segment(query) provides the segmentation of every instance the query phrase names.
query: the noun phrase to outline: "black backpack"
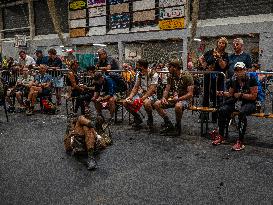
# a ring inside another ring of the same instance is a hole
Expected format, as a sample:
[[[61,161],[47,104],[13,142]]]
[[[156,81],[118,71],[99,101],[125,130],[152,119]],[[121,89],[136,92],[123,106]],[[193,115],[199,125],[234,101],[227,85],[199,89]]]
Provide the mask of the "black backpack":
[[[126,82],[123,77],[119,74],[114,72],[110,72],[109,75],[111,78],[112,79],[113,79],[116,85],[116,91],[117,93],[122,92],[126,92],[128,88],[128,86]]]

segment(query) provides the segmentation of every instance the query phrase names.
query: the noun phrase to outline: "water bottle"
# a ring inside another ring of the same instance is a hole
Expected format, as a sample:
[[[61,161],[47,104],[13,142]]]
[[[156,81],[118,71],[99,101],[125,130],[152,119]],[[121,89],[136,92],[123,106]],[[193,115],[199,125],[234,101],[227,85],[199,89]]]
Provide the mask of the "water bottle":
[[[237,100],[237,102],[235,104],[235,110],[238,111],[240,110],[242,103],[242,101]]]
[[[261,111],[262,105],[260,101],[257,101],[256,106],[256,113],[261,113]]]

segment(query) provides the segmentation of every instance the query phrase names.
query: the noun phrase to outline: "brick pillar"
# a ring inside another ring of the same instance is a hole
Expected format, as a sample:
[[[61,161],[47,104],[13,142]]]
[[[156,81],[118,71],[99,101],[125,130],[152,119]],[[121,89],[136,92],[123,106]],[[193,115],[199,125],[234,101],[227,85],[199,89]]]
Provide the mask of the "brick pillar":
[[[32,41],[35,35],[35,30],[34,15],[33,0],[28,0],[28,6],[29,18],[30,34],[30,38]]]
[[[3,14],[3,8],[0,8],[0,31],[4,29],[4,25]],[[4,33],[2,32],[0,32],[0,54],[2,54],[2,39],[4,39]]]
[[[273,43],[272,45],[273,39],[273,32],[268,31],[266,32],[261,32],[260,35],[260,40],[259,44],[260,52],[260,57],[259,61],[262,65],[262,70],[271,69],[273,69]]]
[[[183,70],[187,70],[187,62],[188,48],[188,39],[186,34],[183,39],[183,49],[182,56],[183,66]]]
[[[124,62],[125,58],[124,59],[125,54],[125,50],[123,42],[118,42],[118,52],[119,62],[122,64]]]

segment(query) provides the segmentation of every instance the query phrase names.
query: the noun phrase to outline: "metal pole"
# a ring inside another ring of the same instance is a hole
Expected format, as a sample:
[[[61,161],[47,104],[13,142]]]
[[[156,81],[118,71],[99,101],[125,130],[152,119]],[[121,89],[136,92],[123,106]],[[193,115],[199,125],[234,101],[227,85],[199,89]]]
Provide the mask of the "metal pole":
[[[28,0],[28,4],[29,18],[30,35],[30,40],[33,40],[35,35],[35,30],[34,15],[33,0]]]

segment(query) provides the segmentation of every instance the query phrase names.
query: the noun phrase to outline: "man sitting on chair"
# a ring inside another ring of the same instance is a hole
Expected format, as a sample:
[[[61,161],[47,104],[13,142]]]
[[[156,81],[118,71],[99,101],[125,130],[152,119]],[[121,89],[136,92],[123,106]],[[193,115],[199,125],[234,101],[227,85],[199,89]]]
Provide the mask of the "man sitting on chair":
[[[137,112],[143,104],[148,116],[148,119],[147,124],[151,130],[153,126],[152,106],[157,99],[156,93],[156,89],[158,84],[158,80],[159,76],[157,72],[154,72],[148,73],[148,62],[143,60],[139,60],[136,65],[136,67],[138,71],[136,75],[135,85],[134,86],[131,92],[124,102],[124,106],[134,117],[134,121],[133,125],[134,127],[138,127],[142,122],[143,121],[141,117]]]
[[[26,66],[24,66],[22,71],[22,75],[19,75],[14,89],[9,89],[7,93],[7,97],[6,99],[10,106],[10,109],[11,107],[13,111],[15,108],[10,98],[11,96],[15,96],[18,102],[20,107],[19,106],[20,111],[24,110],[25,108],[24,102],[23,101],[23,97],[27,97],[29,92],[30,87],[32,86],[34,81],[34,77],[29,74],[29,68]]]
[[[218,112],[218,118],[219,134],[215,138],[212,143],[214,145],[219,145],[225,141],[224,135],[224,131],[230,118],[232,113],[236,110],[235,108],[235,104],[240,103],[241,105],[238,109],[239,113],[238,118],[239,116],[239,121],[238,125],[239,131],[239,138],[232,148],[233,150],[238,151],[242,150],[245,146],[243,144],[244,136],[246,131],[247,123],[247,118],[246,116],[251,114],[256,111],[256,103],[258,90],[258,86],[257,82],[255,78],[250,78],[246,72],[247,70],[243,62],[237,62],[234,67],[235,75],[235,79],[232,80],[230,88],[228,92],[218,91],[216,95],[221,96],[228,97],[220,108]]]
[[[194,84],[193,78],[189,72],[185,71],[181,71],[181,67],[178,61],[174,61],[169,63],[169,71],[170,75],[167,80],[167,84],[165,89],[163,93],[163,98],[155,102],[154,106],[158,113],[164,119],[164,123],[165,128],[160,132],[163,134],[173,135],[175,136],[181,134],[181,122],[183,111],[184,109],[188,108],[188,107],[193,96]],[[176,122],[175,129],[169,118],[165,109],[170,108],[175,107]]]
[[[102,73],[98,72],[94,74],[95,91],[94,96],[92,99],[95,105],[96,110],[98,116],[103,116],[102,113],[102,109],[108,109],[110,112],[110,120],[113,119],[115,113],[116,91],[116,84],[114,80],[109,76],[107,75],[103,75]]]
[[[47,66],[45,65],[40,65],[39,68],[39,73],[35,76],[34,80],[35,80],[34,84],[30,87],[30,89],[28,97],[28,101],[29,105],[28,109],[26,113],[27,115],[31,115],[33,114],[34,106],[36,102],[37,98],[38,95],[43,96],[47,96],[51,94],[52,88],[52,77],[48,74],[46,73],[47,69]]]

